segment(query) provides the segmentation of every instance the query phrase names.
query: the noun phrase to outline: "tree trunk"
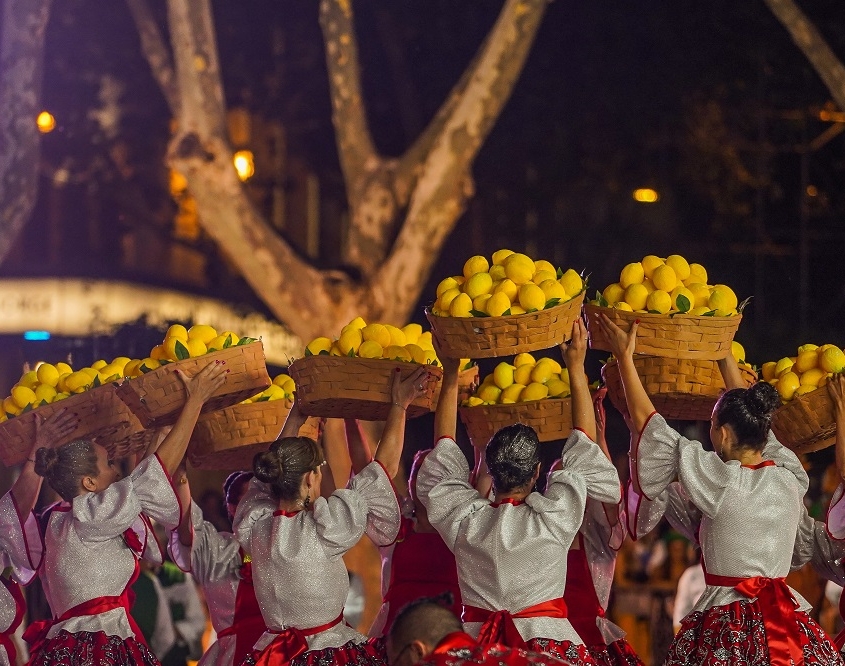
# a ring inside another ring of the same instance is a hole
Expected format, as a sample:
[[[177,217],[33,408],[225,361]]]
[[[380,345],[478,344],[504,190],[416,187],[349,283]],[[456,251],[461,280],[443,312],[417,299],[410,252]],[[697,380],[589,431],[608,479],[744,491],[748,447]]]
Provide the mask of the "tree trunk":
[[[0,161],[0,263],[8,255],[34,208],[37,195],[40,158],[40,140],[36,119],[40,111],[44,50],[44,38],[52,0],[7,0],[3,3],[2,30],[0,37]]]

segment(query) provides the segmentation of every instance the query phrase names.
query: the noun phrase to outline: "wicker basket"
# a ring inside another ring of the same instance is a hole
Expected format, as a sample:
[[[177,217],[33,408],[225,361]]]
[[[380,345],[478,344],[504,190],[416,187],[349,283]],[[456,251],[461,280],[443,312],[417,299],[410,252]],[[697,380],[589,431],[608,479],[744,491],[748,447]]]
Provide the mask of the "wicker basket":
[[[78,415],[79,423],[76,429],[63,439],[52,443],[55,447],[77,439],[89,439],[108,447],[115,442],[125,438],[143,429],[139,421],[122,401],[116,396],[116,384],[110,383],[69,397],[60,401],[39,407],[31,411],[8,420],[0,424],[0,459],[7,467],[24,461],[31,451],[34,441],[36,419],[41,417],[48,418],[61,409],[65,409]]]
[[[181,369],[189,378],[216,361],[225,361],[229,374],[225,382],[203,406],[203,413],[210,412],[235,404],[260,392],[269,386],[271,381],[267,372],[262,342],[258,341],[246,345],[233,347],[169,364],[136,378],[124,382],[117,390],[117,394],[129,407],[145,428],[175,424],[185,402],[186,396],[184,385],[174,370]]]
[[[297,398],[304,413],[310,416],[318,416],[378,421],[386,419],[391,405],[390,387],[390,375],[396,368],[400,368],[402,379],[406,378],[419,368],[419,364],[380,359],[365,359],[354,357],[315,355],[295,360],[287,370],[296,383]],[[426,393],[414,401],[407,410],[408,417],[413,418],[429,412],[433,409],[435,388],[442,378],[442,370],[434,366],[425,366],[428,371],[435,376],[436,382],[430,382]]]
[[[834,444],[836,435],[836,427],[833,403],[827,386],[822,387],[792,400],[779,408],[774,412],[772,420],[772,430],[782,443],[797,453],[806,453],[822,449]]]
[[[219,470],[231,470],[251,469],[254,455],[267,449],[270,443],[276,440],[281,432],[292,403],[286,400],[274,400],[254,403],[234,405],[202,417],[195,427],[188,451],[189,460],[192,467],[200,469]],[[319,419],[310,418],[300,429],[299,435],[316,439],[319,435]]]
[[[449,317],[433,315],[428,307],[425,312],[433,332],[439,340],[442,353],[453,358],[486,358],[506,356],[550,348],[559,344],[570,336],[573,324],[579,316],[584,296],[584,291],[565,303],[544,310],[518,315],[494,317]]]
[[[645,389],[656,409],[664,418],[682,420],[709,420],[717,399],[726,388],[716,361],[698,361],[636,355],[633,361]],[[628,412],[621,378],[616,360],[612,359],[603,366],[602,376],[612,403],[623,416]],[[757,381],[757,373],[747,369],[740,369],[748,387]]]
[[[479,373],[478,366],[473,366],[460,372],[458,380],[458,402],[462,402],[471,396],[479,384]],[[435,387],[435,391],[433,399],[433,404],[435,408],[439,401],[439,397],[442,383],[438,382]]]
[[[500,428],[517,423],[522,423],[534,428],[541,442],[545,442],[565,439],[572,432],[572,417],[571,398],[549,398],[530,402],[499,405],[481,405],[473,407],[460,407],[459,412],[461,419],[474,446],[484,446]]]
[[[682,315],[674,316],[630,312],[585,303],[584,310],[586,315],[590,346],[593,349],[612,351],[598,323],[598,315],[602,313],[608,316],[614,323],[625,331],[629,330],[635,320],[640,319],[637,335],[636,352],[648,355],[680,359],[707,360],[718,360],[731,354],[731,343],[742,319],[741,315],[726,317]]]
[[[153,442],[160,432],[156,429],[142,429],[125,438],[107,443],[99,442],[108,450],[111,457],[118,459],[126,458],[132,455],[143,456],[152,442]]]

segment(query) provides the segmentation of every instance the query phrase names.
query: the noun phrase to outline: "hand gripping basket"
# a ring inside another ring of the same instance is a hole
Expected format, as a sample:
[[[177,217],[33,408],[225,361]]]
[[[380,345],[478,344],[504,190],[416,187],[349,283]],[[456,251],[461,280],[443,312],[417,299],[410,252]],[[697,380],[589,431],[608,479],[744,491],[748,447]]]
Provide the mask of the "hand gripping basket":
[[[263,346],[259,340],[242,346],[237,346],[168,364],[136,378],[124,382],[117,390],[118,395],[146,428],[174,424],[186,401],[186,390],[175,369],[180,369],[190,378],[215,361],[225,361],[229,373],[225,382],[203,406],[203,413],[211,412],[235,404],[260,392],[269,386],[271,381],[266,368]]]
[[[460,407],[459,413],[473,446],[484,446],[500,428],[520,422],[534,428],[541,442],[560,440],[567,438],[572,430],[572,417],[571,398],[548,398],[529,402],[498,405],[481,405],[473,407]]]
[[[589,335],[589,342],[592,349],[612,351],[598,322],[598,315],[603,312],[618,326],[627,333],[636,319],[640,321],[637,334],[636,353],[680,359],[717,360],[727,357],[731,352],[731,345],[742,318],[741,314],[728,317],[680,315],[674,316],[630,312],[585,303],[584,307]]]
[[[709,420],[717,399],[726,388],[717,362],[635,355],[633,361],[645,389],[656,409],[664,418],[683,420]],[[627,414],[626,400],[617,361],[611,358],[603,367],[602,376],[612,403],[623,415]],[[748,387],[757,381],[757,375],[752,370],[740,369]]]
[[[772,429],[780,442],[797,453],[806,453],[822,449],[835,444],[836,426],[833,402],[826,385],[802,396],[796,397],[776,410],[772,418]]]
[[[406,378],[420,368],[419,364],[380,359],[322,355],[314,355],[295,360],[289,367],[288,372],[295,382],[297,395],[302,412],[310,416],[317,416],[379,421],[386,419],[391,406],[390,385],[390,375],[398,367],[401,371],[401,378]],[[407,416],[411,418],[433,411],[436,385],[442,380],[442,370],[438,367],[428,365],[424,366],[435,378],[435,382],[429,382],[426,392],[408,407]]]
[[[506,356],[554,347],[570,337],[573,324],[580,315],[584,295],[583,291],[568,301],[546,309],[524,314],[495,317],[449,317],[433,315],[428,307],[425,312],[433,332],[440,343],[442,353],[453,358],[486,358]]]
[[[188,450],[189,462],[193,468],[215,470],[233,470],[251,469],[254,455],[265,450],[279,437],[292,404],[289,400],[272,400],[245,404],[239,404],[202,416],[194,430]],[[300,428],[299,435],[317,440],[319,433],[319,419],[311,418]]]
[[[57,446],[79,439],[87,439],[92,440],[108,448],[116,442],[144,429],[128,407],[116,396],[116,384],[110,383],[69,397],[63,400],[39,407],[29,412],[19,415],[0,424],[0,459],[7,467],[24,461],[30,453],[34,442],[36,418],[48,418],[60,410],[65,409],[78,415],[79,421],[77,428],[63,439],[51,442],[51,446]]]

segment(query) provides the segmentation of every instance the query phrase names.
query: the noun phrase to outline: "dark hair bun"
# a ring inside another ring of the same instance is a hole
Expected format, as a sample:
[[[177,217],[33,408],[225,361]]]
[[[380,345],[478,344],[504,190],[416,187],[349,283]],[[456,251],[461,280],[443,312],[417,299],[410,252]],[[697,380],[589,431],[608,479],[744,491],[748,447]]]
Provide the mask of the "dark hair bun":
[[[35,454],[35,460],[34,471],[40,476],[44,477],[48,475],[57,462],[59,456],[57,450],[44,447],[40,447]]]
[[[780,406],[780,398],[775,388],[767,382],[761,381],[751,386],[745,393],[745,400],[747,408],[750,414],[760,417],[765,417],[771,414],[776,408]]]
[[[284,475],[284,471],[282,463],[275,450],[274,449],[256,454],[253,460],[253,471],[256,478],[260,481],[268,484],[272,484],[277,481]]]

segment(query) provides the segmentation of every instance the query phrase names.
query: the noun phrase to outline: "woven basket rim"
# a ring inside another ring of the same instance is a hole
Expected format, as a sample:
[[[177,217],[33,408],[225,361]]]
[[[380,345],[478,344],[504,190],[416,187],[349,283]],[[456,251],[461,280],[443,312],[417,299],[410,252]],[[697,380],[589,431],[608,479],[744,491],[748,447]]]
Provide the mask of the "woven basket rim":
[[[616,309],[609,306],[601,306],[593,303],[585,302],[583,306],[585,310],[593,310],[597,312],[611,311],[622,318],[631,321],[639,319],[641,323],[645,321],[659,323],[665,323],[666,321],[687,323],[696,322],[716,322],[728,324],[742,319],[743,314],[739,313],[735,315],[727,316],[717,316],[693,315],[686,313],[673,313],[659,314],[644,312],[632,312]]]
[[[441,320],[468,320],[481,321],[485,320],[498,321],[508,321],[512,320],[516,321],[520,318],[535,316],[540,313],[550,312],[558,308],[565,307],[580,296],[582,297],[586,292],[586,287],[570,298],[555,305],[550,307],[514,315],[490,316],[476,317],[478,316],[464,317],[457,317],[438,315],[434,314],[431,310],[433,304],[425,306],[424,312],[427,316],[436,317]]]

